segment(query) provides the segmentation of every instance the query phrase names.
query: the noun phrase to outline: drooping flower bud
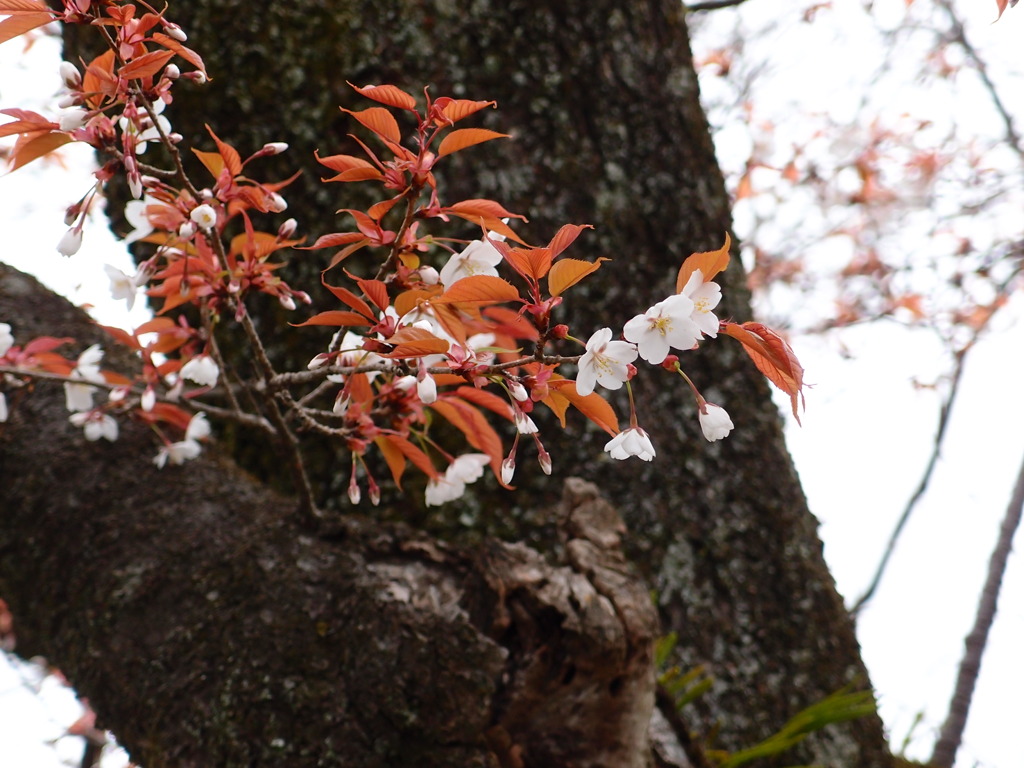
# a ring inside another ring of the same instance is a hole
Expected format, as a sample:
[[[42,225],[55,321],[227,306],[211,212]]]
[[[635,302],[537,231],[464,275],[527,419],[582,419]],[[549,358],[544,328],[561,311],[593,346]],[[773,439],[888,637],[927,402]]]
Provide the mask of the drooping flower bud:
[[[73,256],[81,248],[83,237],[82,229],[79,227],[73,227],[66,232],[57,245],[58,252],[67,257]]]

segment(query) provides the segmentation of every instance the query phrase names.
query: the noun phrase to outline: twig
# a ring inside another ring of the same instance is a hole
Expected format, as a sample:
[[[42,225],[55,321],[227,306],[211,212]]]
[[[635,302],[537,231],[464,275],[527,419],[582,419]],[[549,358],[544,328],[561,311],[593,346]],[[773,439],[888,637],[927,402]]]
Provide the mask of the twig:
[[[941,405],[937,432],[927,466],[916,489],[908,501],[887,543],[886,548],[867,589],[855,602],[850,610],[851,616],[855,618],[863,607],[875,594],[896,545],[898,539],[916,506],[925,493],[939,459],[950,415],[958,394],[966,356],[969,346],[955,353],[955,365],[950,388],[945,400]]]
[[[714,768],[713,763],[709,760],[704,751],[694,740],[676,705],[675,699],[672,695],[664,686],[659,684],[656,688],[656,705],[668,723],[693,768]]]
[[[705,0],[684,6],[688,12],[696,12],[722,9],[723,8],[737,6],[747,1],[745,0]]]
[[[965,648],[946,719],[929,763],[937,768],[950,768],[960,746],[989,633],[994,621],[1000,589],[1015,533],[1020,524],[1024,502],[1024,462],[1022,462],[1016,481],[1015,487],[1000,529],[999,537],[990,559],[987,576],[978,605],[974,626],[965,641]]]

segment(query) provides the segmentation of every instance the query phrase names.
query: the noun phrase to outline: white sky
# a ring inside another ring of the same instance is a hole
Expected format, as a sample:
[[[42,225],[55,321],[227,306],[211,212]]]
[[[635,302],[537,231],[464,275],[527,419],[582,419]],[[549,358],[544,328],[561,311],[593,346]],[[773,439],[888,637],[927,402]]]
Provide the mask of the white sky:
[[[1019,295],[991,334],[971,353],[940,465],[931,489],[904,533],[879,592],[860,617],[859,636],[894,749],[898,749],[919,712],[924,714],[908,754],[919,759],[928,756],[944,714],[991,550],[1024,452],[1024,399],[1020,398],[1024,328],[1013,320],[1024,315]],[[890,323],[845,330],[840,338],[853,359],[838,355],[836,338],[798,339],[795,347],[812,383],[802,429],[790,424],[786,434],[812,509],[821,521],[825,553],[841,591],[850,602],[866,587],[891,530],[924,467],[936,427],[939,398],[935,391],[914,389],[909,382],[936,380],[945,370],[939,347],[922,331],[911,332]],[[131,270],[130,260],[99,217],[86,227],[83,250],[71,261],[56,254],[64,208],[89,190],[89,149],[73,147],[64,154],[70,173],[41,163],[0,180],[0,208],[5,234],[4,261],[31,272],[74,301],[95,304],[103,322],[128,326],[146,318],[141,306],[128,318],[121,303],[110,303],[103,263]],[[1015,768],[1024,765],[1024,744],[1014,731],[1023,718],[1024,653],[1024,567],[1015,555],[1005,579],[998,617],[985,658],[958,767]],[[72,699],[51,680],[39,682],[33,669],[0,662],[0,737],[5,765],[42,768],[77,764],[81,751],[69,738],[50,744],[78,715]],[[813,35],[797,44],[779,44],[778,78],[788,74],[806,78],[808,56],[831,66],[821,97],[842,95],[846,70],[882,52],[866,49],[828,59],[837,43],[853,33],[856,17],[837,14],[834,27],[810,27]],[[42,40],[24,57],[17,41],[0,46],[0,107],[27,106],[58,91],[56,41]],[[1024,32],[1024,9],[1011,10],[1000,24],[990,25],[993,2],[969,3],[976,41],[1015,58]],[[779,4],[750,0],[738,12],[777,13]],[[1012,91],[1024,116],[1024,86]],[[123,765],[124,755],[113,755],[104,768]],[[777,92],[791,94],[800,89],[781,81]],[[42,684],[42,696],[29,692]]]

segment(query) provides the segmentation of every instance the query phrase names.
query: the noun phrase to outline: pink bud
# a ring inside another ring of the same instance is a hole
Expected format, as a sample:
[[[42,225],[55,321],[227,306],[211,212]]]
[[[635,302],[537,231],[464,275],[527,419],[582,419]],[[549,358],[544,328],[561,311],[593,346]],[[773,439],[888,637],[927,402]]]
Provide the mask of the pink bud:
[[[294,235],[297,227],[297,222],[295,218],[289,218],[280,226],[277,234],[279,239],[287,239]]]
[[[262,151],[268,154],[280,154],[287,150],[289,146],[286,142],[271,142],[264,145]]]
[[[280,195],[276,193],[271,193],[268,202],[268,207],[270,211],[277,213],[283,212],[288,206],[287,201]]]
[[[361,499],[361,491],[354,475],[353,476],[348,487],[348,495],[350,502],[354,505],[359,503]]]
[[[76,90],[80,88],[82,83],[81,73],[75,65],[67,61],[62,61],[59,68],[60,75],[66,87],[72,90]]]
[[[509,484],[513,478],[515,470],[515,461],[514,456],[511,455],[502,462],[501,471],[501,479],[504,484]]]
[[[296,309],[296,304],[292,297],[288,295],[283,295],[278,298],[280,303],[286,310],[292,311]]]
[[[66,232],[57,245],[58,252],[67,257],[73,256],[81,247],[83,236],[81,228],[71,228]]]
[[[552,463],[550,455],[547,451],[541,448],[538,454],[538,459],[541,469],[545,474],[550,476],[552,472]]]
[[[173,80],[179,78],[181,74],[180,70],[177,65],[173,64],[169,64],[165,67],[164,74],[166,78]]]
[[[179,42],[183,42],[187,41],[187,35],[178,25],[172,22],[164,22],[164,29],[166,34]]]

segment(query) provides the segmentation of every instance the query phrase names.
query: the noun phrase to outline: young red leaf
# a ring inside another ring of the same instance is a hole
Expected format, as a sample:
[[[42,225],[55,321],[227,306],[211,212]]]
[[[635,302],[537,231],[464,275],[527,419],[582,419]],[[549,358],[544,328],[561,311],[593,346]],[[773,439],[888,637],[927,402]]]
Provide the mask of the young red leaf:
[[[561,227],[549,244],[548,249],[553,259],[556,258],[575,241],[584,229],[593,229],[592,225],[584,225],[566,224]]]
[[[548,276],[548,287],[552,296],[559,296],[567,289],[598,269],[604,261],[609,261],[604,257],[600,257],[594,263],[573,259],[562,259],[553,265]]]
[[[473,275],[461,279],[452,284],[443,294],[433,300],[433,304],[444,303],[465,303],[481,305],[521,300],[517,289],[502,278],[486,275]]]
[[[377,322],[374,313],[368,304],[353,293],[342,287],[332,286],[322,280],[322,284],[336,297],[351,308],[365,317],[373,324]]]
[[[45,10],[40,11],[38,5],[35,12],[18,13],[0,21],[0,44],[17,37],[36,28],[46,25],[53,20],[53,15]],[[0,9],[0,13],[9,13],[11,12]]]
[[[438,147],[437,155],[441,157],[451,154],[467,147],[495,139],[509,137],[509,135],[485,129],[474,128],[456,130],[446,135]]]
[[[390,304],[390,300],[385,283],[379,280],[371,280],[355,278],[358,285],[365,295],[382,311],[386,310]]]
[[[731,245],[730,233],[726,233],[723,247],[715,251],[691,254],[681,265],[676,282],[676,293],[680,293],[686,285],[693,272],[699,269],[702,274],[704,282],[711,281],[716,275],[727,267],[730,259],[729,252]]]
[[[397,488],[401,490],[401,479],[407,464],[405,457],[401,450],[391,442],[391,436],[385,435],[381,435],[373,439],[375,444],[381,452],[391,472]]]
[[[150,52],[142,55],[126,64],[118,71],[119,76],[125,79],[140,79],[155,76],[175,54],[173,51],[163,50]]]
[[[793,415],[800,424],[797,408],[798,394],[803,400],[803,369],[789,344],[773,330],[759,323],[751,322],[740,324],[726,322],[721,324],[721,332],[741,342],[744,348],[758,369],[778,388],[790,395]]]
[[[449,99],[440,110],[444,117],[452,123],[454,123],[487,107],[492,107],[496,106],[496,102],[492,101],[477,101],[457,99]]]
[[[431,478],[437,478],[439,474],[425,453],[407,439],[398,435],[383,435],[384,439],[400,452],[419,469]]]
[[[395,298],[394,305],[396,311],[400,317],[415,309],[422,302],[432,300],[442,290],[442,286],[436,285],[427,290],[413,289],[415,290],[408,290],[400,294]]]
[[[462,432],[471,446],[489,456],[492,469],[497,477],[501,478],[501,464],[504,457],[501,439],[482,413],[474,406],[456,397],[445,397],[432,404],[430,408],[441,415]]]
[[[506,419],[511,422],[514,418],[512,409],[507,399],[499,396],[488,390],[469,386],[460,386],[454,392],[464,400],[485,408]]]
[[[61,133],[51,133],[33,137],[31,135],[23,136],[16,143],[10,155],[11,159],[10,171],[12,172],[72,141],[69,135]]]
[[[210,80],[203,61],[199,54],[183,45],[178,41],[165,34],[158,32],[154,32],[151,37],[158,44],[180,56],[194,66],[205,76]]]
[[[387,84],[376,86],[357,87],[350,82],[346,83],[361,95],[386,105],[415,112],[416,102],[414,97],[395,86]]]
[[[224,161],[225,165],[233,178],[242,172],[242,164],[239,154],[232,146],[220,140],[208,124],[205,127],[215,141],[219,152]]]
[[[290,323],[293,327],[314,326],[368,326],[373,323],[362,315],[356,312],[345,311],[341,310],[334,310],[321,312],[302,323]]]
[[[401,133],[393,114],[383,107],[371,107],[357,112],[342,108],[341,111],[351,115],[365,127],[393,144],[398,144],[401,139]]]
[[[4,137],[19,134],[33,134],[42,135],[59,129],[58,123],[52,122],[43,116],[31,111],[18,109],[3,109],[0,113],[6,115],[17,118],[15,121],[0,126],[0,137]]]
[[[345,233],[334,233],[321,236],[314,244],[303,248],[305,250],[312,250],[345,245],[365,239],[362,233],[354,232],[347,232]]]
[[[0,0],[0,14],[9,15],[15,15],[28,14],[40,12],[48,12],[47,6],[40,0]]]
[[[426,329],[407,326],[400,329],[386,341],[396,347],[389,353],[380,356],[391,358],[412,358],[435,354],[441,354],[447,351],[449,347],[449,342],[436,336]]]
[[[600,395],[595,392],[585,396],[580,395],[577,391],[575,381],[567,379],[556,379],[553,375],[548,384],[552,390],[557,392],[566,398],[585,416],[598,426],[614,436],[620,431],[616,414],[609,403]]]

